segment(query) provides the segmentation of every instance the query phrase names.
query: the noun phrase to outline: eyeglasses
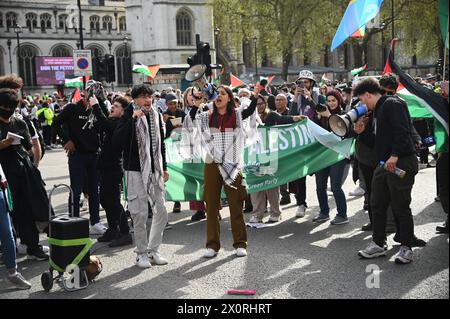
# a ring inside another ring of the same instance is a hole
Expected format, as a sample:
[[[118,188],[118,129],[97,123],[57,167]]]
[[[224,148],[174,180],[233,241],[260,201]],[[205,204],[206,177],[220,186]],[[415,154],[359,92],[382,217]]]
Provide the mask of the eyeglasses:
[[[265,103],[264,102],[261,102],[257,103],[257,106],[265,106]]]
[[[196,100],[201,100],[204,98],[201,96],[197,96],[193,95],[193,98]]]

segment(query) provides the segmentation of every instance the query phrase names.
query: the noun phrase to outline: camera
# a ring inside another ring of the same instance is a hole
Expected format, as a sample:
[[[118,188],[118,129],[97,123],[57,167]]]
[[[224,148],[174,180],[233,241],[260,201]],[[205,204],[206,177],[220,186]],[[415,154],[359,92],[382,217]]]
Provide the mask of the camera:
[[[318,114],[319,113],[323,112],[327,110],[327,106],[326,105],[322,103],[318,103],[315,108],[315,110]]]
[[[305,88],[305,81],[302,79],[300,79],[295,82],[297,86],[301,88]]]

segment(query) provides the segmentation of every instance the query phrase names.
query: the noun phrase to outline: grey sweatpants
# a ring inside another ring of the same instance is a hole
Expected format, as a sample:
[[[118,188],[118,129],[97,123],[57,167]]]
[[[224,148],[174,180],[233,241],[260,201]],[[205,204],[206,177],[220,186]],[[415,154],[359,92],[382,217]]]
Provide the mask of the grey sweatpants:
[[[155,186],[155,193],[150,196],[145,192],[141,172],[126,171],[125,176],[127,180],[128,206],[131,216],[133,220],[136,249],[136,254],[143,254],[147,252],[159,252],[159,247],[162,243],[163,233],[168,220],[168,214],[164,204],[165,202],[165,194],[157,188]],[[149,237],[147,231],[148,209],[148,202],[152,204],[153,217]]]

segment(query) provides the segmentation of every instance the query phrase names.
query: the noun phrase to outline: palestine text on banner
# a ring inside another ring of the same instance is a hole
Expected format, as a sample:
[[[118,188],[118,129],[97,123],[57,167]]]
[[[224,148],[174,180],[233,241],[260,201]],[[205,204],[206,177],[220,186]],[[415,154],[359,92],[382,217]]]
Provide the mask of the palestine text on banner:
[[[310,120],[290,125],[267,127],[258,127],[259,142],[246,146],[244,158],[245,162],[244,171],[249,193],[253,193],[273,188],[314,173],[349,157],[352,153],[353,139],[342,140],[333,134],[323,129]],[[180,133],[175,139],[170,138],[166,140],[166,147],[168,167],[170,178],[166,185],[167,201],[194,201],[203,200],[204,170],[204,165],[202,161],[192,162],[182,162],[180,154]]]

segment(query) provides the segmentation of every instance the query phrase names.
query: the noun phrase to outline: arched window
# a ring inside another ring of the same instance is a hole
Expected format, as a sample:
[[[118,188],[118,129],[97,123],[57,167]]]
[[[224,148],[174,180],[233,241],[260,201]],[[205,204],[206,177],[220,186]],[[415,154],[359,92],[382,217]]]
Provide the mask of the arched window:
[[[67,21],[68,15],[66,14],[60,14],[58,18],[58,28],[60,29],[64,29],[65,32],[68,32]]]
[[[131,51],[129,46],[121,45],[116,51],[116,63],[117,67],[116,71],[117,79],[118,84],[132,84],[132,78]]]
[[[34,32],[34,28],[35,30],[37,27],[37,15],[34,13],[30,13],[32,12],[25,14],[26,22],[26,26],[30,32]]]
[[[14,28],[14,27],[17,23],[18,17],[16,13],[12,12],[8,12],[7,14],[6,12],[6,18],[5,16],[7,31],[9,31],[9,29]]]
[[[47,29],[51,29],[52,28],[51,23],[52,17],[50,14],[46,13],[45,13],[40,16],[40,20],[41,32],[46,32]]]
[[[22,78],[24,82],[24,86],[36,86],[35,69],[35,63],[34,58],[37,54],[36,48],[30,45],[21,45],[20,50],[18,55],[19,57],[19,73]]]
[[[188,46],[192,45],[192,36],[193,32],[192,27],[193,23],[192,22],[192,17],[186,10],[182,10],[177,14],[176,19],[177,42],[178,47],[179,46]]]
[[[99,78],[98,73],[98,58],[104,56],[105,52],[102,47],[96,46],[92,46],[87,48],[90,50],[91,50],[92,62],[93,76],[94,80],[97,80]]]
[[[125,31],[127,30],[126,23],[126,18],[127,17],[123,16],[119,18],[119,32]]]
[[[71,57],[72,55],[72,48],[62,44],[58,45],[52,50],[52,56],[55,57]]]
[[[96,30],[97,33],[101,32],[100,31],[100,17],[96,15],[94,15],[90,17],[90,29],[92,30]]]
[[[106,16],[102,17],[102,29],[107,30],[109,34],[110,33],[112,29],[112,18],[109,16]]]

